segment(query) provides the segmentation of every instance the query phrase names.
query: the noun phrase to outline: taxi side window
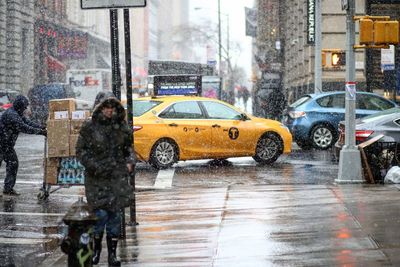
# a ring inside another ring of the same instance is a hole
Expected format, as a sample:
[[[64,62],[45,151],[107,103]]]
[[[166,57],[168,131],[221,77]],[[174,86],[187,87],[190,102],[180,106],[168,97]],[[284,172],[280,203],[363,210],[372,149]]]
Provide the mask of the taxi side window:
[[[241,113],[229,107],[222,104],[216,102],[206,101],[201,101],[204,106],[210,119],[218,119],[235,120],[239,120],[241,117]]]
[[[204,118],[203,114],[201,110],[201,109],[196,101],[187,101],[183,102],[175,103],[159,115],[160,118],[175,119],[195,119]]]

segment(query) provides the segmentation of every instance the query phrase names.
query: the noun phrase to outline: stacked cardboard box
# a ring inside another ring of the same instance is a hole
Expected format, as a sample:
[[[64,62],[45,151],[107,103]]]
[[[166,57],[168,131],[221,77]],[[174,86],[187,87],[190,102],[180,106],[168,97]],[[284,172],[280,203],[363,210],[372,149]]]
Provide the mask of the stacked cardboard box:
[[[84,178],[81,164],[64,164],[64,162],[75,162],[76,149],[75,149],[80,130],[85,120],[89,117],[90,113],[87,111],[76,111],[75,108],[76,107],[74,99],[57,99],[49,101],[49,119],[47,125],[48,136],[47,140],[48,144],[46,172],[46,182],[50,184],[64,184],[78,181],[83,182]]]

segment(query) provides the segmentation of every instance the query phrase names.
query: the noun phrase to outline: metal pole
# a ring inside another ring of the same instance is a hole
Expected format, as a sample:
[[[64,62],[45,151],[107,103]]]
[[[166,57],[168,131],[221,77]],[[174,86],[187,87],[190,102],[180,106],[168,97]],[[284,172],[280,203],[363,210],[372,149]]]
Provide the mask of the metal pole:
[[[112,72],[112,90],[115,96],[120,100],[121,100],[121,79],[119,61],[119,51],[118,28],[118,10],[116,9],[110,9],[110,32],[111,50]]]
[[[219,68],[218,73],[220,86],[220,95],[219,99],[222,100],[222,73],[221,69],[222,53],[221,33],[221,19],[220,0],[218,0],[218,34],[219,52]]]
[[[125,44],[125,50],[126,72],[126,82],[127,90],[126,94],[127,100],[127,113],[128,125],[133,128],[133,112],[132,89],[132,78],[131,53],[130,30],[130,20],[129,9],[124,9],[124,22]],[[136,225],[136,212],[135,189],[135,174],[131,179],[131,185],[133,188],[133,199],[130,208],[130,220],[129,225]],[[132,143],[132,148],[134,152],[134,137],[132,133],[131,137]]]
[[[110,34],[111,50],[112,72],[112,90],[113,94],[117,97],[117,99],[121,100],[121,81],[119,61],[119,50],[118,27],[118,9],[110,9]],[[121,211],[121,223],[120,228],[121,226],[120,238],[125,240],[126,236],[125,217],[125,212],[123,208]]]
[[[338,177],[336,180],[337,183],[363,183],[364,181],[362,177],[360,152],[355,144],[355,103],[356,99],[355,70],[355,55],[354,51],[355,37],[355,23],[353,19],[355,12],[355,0],[348,0],[348,7],[346,19],[346,26],[347,30],[346,35],[346,102],[345,125],[345,145],[340,152],[339,169]]]
[[[316,0],[315,3],[315,64],[315,68],[314,70],[315,74],[314,89],[314,93],[317,93],[322,92],[322,38],[322,26],[321,5],[321,0]]]
[[[229,14],[226,14],[227,18],[227,59],[230,63],[230,25]]]

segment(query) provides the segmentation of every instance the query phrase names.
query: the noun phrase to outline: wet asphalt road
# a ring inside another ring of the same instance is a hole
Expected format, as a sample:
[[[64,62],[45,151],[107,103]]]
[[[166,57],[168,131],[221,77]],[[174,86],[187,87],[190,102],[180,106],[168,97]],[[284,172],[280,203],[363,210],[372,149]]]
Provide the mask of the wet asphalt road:
[[[302,151],[296,149],[291,155],[281,157],[273,166],[259,166],[250,158],[230,159],[228,164],[218,166],[208,160],[180,162],[171,170],[160,173],[143,163],[137,166],[137,218],[140,226],[127,228],[127,240],[121,243],[119,255],[126,266],[329,266],[395,266],[400,263],[399,255],[400,250],[398,225],[400,221],[400,212],[395,200],[400,200],[397,188],[390,186],[369,187],[339,186],[333,185],[337,174],[337,164],[331,151]],[[62,189],[52,194],[47,202],[38,202],[36,196],[43,180],[42,158],[43,154],[43,138],[38,136],[21,136],[16,147],[21,162],[16,188],[22,195],[16,198],[0,196],[0,266],[39,266],[65,266],[65,259],[57,247],[66,230],[61,221],[69,207],[85,191],[79,186]],[[4,166],[0,171],[0,176],[4,177]]]

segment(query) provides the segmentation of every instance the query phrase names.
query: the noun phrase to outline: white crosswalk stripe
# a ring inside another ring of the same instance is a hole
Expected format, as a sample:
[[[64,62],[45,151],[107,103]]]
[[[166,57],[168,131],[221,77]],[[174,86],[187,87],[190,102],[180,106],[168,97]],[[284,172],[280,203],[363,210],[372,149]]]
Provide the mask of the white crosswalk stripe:
[[[154,188],[159,189],[171,188],[175,171],[175,168],[170,168],[172,169],[161,170],[159,171],[155,181]]]

